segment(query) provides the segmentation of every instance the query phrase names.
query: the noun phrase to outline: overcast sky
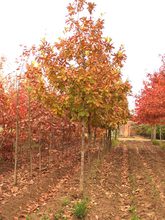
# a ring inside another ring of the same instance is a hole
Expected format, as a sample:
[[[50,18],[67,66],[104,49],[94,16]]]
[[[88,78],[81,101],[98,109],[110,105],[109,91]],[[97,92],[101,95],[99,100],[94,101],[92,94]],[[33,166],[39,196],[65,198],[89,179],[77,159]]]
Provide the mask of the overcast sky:
[[[129,79],[133,87],[133,93],[137,92],[141,89],[143,80],[144,80],[147,72],[152,72],[158,68],[160,64],[160,59],[159,54],[165,53],[165,0],[93,0],[97,5],[97,9],[96,13],[99,14],[104,13],[105,25],[105,35],[111,37],[117,49],[122,43],[125,47],[127,57],[127,61],[123,70],[124,77]],[[50,41],[56,40],[62,33],[64,27],[66,11],[66,7],[70,1],[68,0],[0,0],[0,53],[6,56],[10,62],[10,66],[12,66],[13,59],[20,53],[19,45],[22,44],[29,45],[37,43],[43,36],[47,36]]]

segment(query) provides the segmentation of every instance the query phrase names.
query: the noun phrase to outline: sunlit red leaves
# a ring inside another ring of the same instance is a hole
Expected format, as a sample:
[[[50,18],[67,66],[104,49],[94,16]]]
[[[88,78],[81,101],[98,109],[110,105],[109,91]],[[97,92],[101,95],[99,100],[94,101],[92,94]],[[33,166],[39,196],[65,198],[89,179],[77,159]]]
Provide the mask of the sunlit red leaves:
[[[26,63],[26,69],[24,66],[24,72],[19,79],[19,91],[16,90],[15,85],[10,88],[7,98],[8,114],[12,117],[7,119],[10,125],[8,130],[12,130],[12,143],[14,140],[15,130],[16,110],[17,108],[19,113],[20,141],[25,141],[27,137],[28,117],[28,96],[30,96],[30,104],[32,137],[32,141],[39,142],[40,136],[40,132],[44,133],[44,138],[48,144],[48,134],[53,127],[60,131],[60,125],[59,120],[65,121],[67,117],[76,120],[87,119],[92,118],[91,122],[96,126],[101,127],[116,127],[120,124],[125,122],[129,116],[127,96],[130,90],[130,86],[128,82],[123,82],[121,78],[121,68],[126,58],[124,50],[122,47],[116,52],[111,38],[103,38],[104,20],[99,18],[94,20],[93,13],[96,4],[81,0],[76,0],[71,4],[69,4],[64,38],[59,38],[58,41],[52,44],[43,39],[38,47],[34,45],[31,49],[25,47],[20,62],[18,70],[22,69],[22,63]],[[17,107],[16,98],[17,91],[19,94],[19,102]],[[52,123],[53,119],[57,120],[58,124]],[[60,120],[57,115],[64,118]]]
[[[92,12],[94,9],[96,5],[95,3],[88,2],[88,10],[91,15],[92,13]]]
[[[165,122],[165,95],[164,97],[165,91],[165,74],[164,63],[163,63],[159,71],[154,73],[155,74],[148,74],[148,79],[144,84],[144,88],[139,96],[137,97],[136,102],[136,112],[135,119],[138,123],[155,124],[164,124]]]

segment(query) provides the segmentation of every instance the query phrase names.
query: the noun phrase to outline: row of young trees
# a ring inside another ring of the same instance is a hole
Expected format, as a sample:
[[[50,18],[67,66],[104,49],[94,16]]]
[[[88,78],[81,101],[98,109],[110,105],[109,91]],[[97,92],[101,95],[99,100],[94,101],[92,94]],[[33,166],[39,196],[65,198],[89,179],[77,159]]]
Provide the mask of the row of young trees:
[[[95,19],[93,13],[95,8],[95,4],[84,0],[74,0],[74,2],[69,4],[64,36],[54,43],[50,43],[43,39],[39,46],[34,46],[29,49],[25,48],[21,60],[25,65],[23,73],[17,77],[16,86],[6,92],[2,84],[1,89],[1,99],[2,111],[0,124],[5,124],[1,133],[2,137],[2,145],[7,142],[3,141],[5,136],[4,132],[10,130],[13,135],[11,139],[15,144],[15,161],[16,161],[18,138],[20,143],[24,143],[28,137],[29,150],[34,139],[39,141],[42,132],[42,141],[45,141],[51,135],[52,125],[56,131],[61,125],[58,120],[66,119],[69,123],[80,123],[82,127],[81,139],[82,137],[81,154],[81,169],[80,188],[83,192],[84,172],[85,136],[86,129],[88,134],[89,146],[92,134],[92,127],[106,129],[106,137],[110,147],[111,135],[111,131],[127,121],[129,114],[127,96],[130,91],[130,85],[128,81],[122,81],[121,69],[126,58],[123,47],[116,51],[113,45],[112,40],[108,37],[103,37],[104,21],[102,18]],[[12,113],[8,112],[4,109],[7,107],[6,103],[12,106]],[[13,123],[9,123],[11,128],[7,128],[7,121],[11,119]],[[26,136],[20,132],[20,126],[22,131],[25,129]],[[56,127],[53,126],[53,122],[59,125]],[[17,164],[15,163],[15,171]]]
[[[148,74],[147,79],[144,83],[144,87],[139,96],[137,96],[136,100],[135,117],[135,121],[140,124],[148,124],[152,126],[153,127],[153,131],[152,138],[155,139],[156,137],[156,125],[165,125],[165,95],[164,97],[165,91],[165,55],[163,55],[162,58],[162,64],[158,71],[153,74]],[[161,133],[161,128],[160,131]]]
[[[18,164],[20,166],[29,161],[29,173],[31,178],[33,174],[33,169],[37,166],[34,164],[38,164],[39,172],[46,166],[45,161],[47,166],[51,165],[50,162],[56,159],[52,157],[55,156],[54,151],[58,150],[57,154],[63,154],[70,149],[72,145],[74,146],[77,141],[80,134],[80,127],[78,124],[71,121],[64,115],[60,117],[56,114],[42,102],[40,100],[37,94],[39,86],[37,83],[37,78],[33,77],[32,72],[29,70],[17,76],[13,74],[1,77],[0,84],[0,155],[0,159],[14,161],[14,183],[17,184],[17,178]],[[48,157],[47,161],[43,158],[44,156]]]

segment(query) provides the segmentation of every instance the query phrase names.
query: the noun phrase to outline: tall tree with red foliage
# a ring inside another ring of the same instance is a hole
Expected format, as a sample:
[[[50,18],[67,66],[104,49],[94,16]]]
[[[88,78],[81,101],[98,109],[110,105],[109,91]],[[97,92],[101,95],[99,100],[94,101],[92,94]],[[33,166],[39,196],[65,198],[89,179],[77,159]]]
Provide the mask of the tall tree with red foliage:
[[[165,95],[164,97],[165,91],[165,67],[164,56],[163,55],[162,60],[162,64],[159,70],[153,74],[148,74],[147,79],[144,83],[144,88],[139,96],[137,96],[136,100],[135,117],[135,121],[140,124],[149,124],[154,126],[157,125],[165,124]]]

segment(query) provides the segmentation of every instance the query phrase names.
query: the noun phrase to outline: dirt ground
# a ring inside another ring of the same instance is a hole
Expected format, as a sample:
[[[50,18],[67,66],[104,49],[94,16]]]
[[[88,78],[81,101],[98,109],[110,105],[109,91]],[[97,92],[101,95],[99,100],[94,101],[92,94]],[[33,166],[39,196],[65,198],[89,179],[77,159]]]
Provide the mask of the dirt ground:
[[[153,146],[149,141],[126,140],[120,142],[119,146],[114,148],[100,159],[96,158],[91,162],[86,162],[85,181],[85,196],[89,199],[87,220],[165,220],[165,150],[161,149],[157,146]],[[73,206],[80,196],[78,191],[79,185],[79,163],[73,163],[72,166],[54,170],[54,177],[52,172],[41,178],[43,179],[36,184],[30,185],[28,189],[18,195],[9,197],[4,204],[5,199],[0,199],[0,205],[1,219],[6,220],[21,219],[42,220],[48,219],[55,220],[59,213],[62,213],[60,219],[75,219],[72,214]]]

